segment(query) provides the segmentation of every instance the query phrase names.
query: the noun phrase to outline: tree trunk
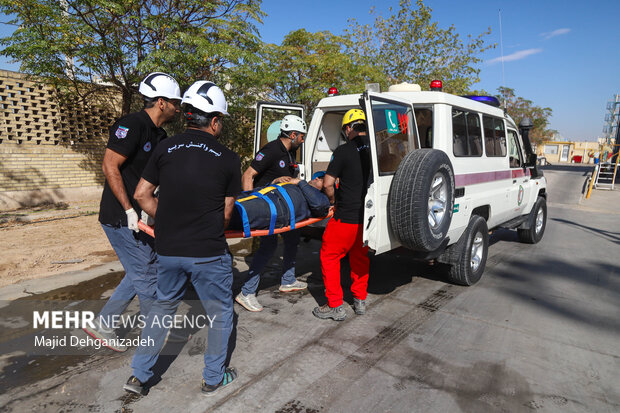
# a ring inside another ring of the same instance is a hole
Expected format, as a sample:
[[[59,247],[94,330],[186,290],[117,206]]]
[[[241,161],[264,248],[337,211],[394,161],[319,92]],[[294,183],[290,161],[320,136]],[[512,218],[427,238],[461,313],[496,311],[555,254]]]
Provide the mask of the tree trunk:
[[[126,115],[130,113],[131,107],[132,94],[129,88],[123,88],[122,91],[122,116]]]

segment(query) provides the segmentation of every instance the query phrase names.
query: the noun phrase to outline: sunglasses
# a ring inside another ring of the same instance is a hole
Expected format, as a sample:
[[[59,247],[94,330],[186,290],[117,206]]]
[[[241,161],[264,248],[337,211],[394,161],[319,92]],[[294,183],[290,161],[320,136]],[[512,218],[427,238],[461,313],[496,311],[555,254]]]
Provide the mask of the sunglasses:
[[[167,102],[168,102],[175,106],[176,108],[180,108],[181,104],[181,100],[177,99],[172,99],[164,97],[162,97],[160,98]]]

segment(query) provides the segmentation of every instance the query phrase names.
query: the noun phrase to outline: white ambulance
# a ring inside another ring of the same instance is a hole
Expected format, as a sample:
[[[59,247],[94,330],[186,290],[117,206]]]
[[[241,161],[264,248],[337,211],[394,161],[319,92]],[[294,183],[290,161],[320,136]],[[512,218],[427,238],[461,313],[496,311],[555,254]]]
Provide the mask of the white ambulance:
[[[419,85],[405,84],[391,86],[389,91],[327,97],[321,100],[314,111],[305,142],[296,155],[302,178],[309,178],[314,172],[325,170],[335,149],[344,142],[340,129],[343,113],[352,108],[362,108],[366,114],[371,147],[372,171],[365,202],[364,227],[364,241],[377,255],[404,245],[417,257],[447,264],[449,278],[457,284],[472,285],[479,280],[484,270],[489,246],[489,230],[501,227],[517,229],[520,241],[534,244],[542,238],[546,224],[546,180],[539,170],[527,136],[531,124],[521,124],[521,135],[514,121],[500,107],[496,98],[481,96],[461,97],[442,92],[440,82],[434,81],[430,91],[420,91]],[[289,113],[304,117],[303,106],[260,101],[257,107],[255,152],[277,134],[277,120]]]

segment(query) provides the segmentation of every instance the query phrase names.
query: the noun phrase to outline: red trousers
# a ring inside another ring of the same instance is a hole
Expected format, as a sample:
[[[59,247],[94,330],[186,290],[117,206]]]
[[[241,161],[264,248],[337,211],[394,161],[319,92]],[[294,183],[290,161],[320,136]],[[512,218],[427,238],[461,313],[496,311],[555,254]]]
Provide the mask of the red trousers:
[[[328,223],[323,236],[321,252],[321,266],[327,299],[329,307],[337,307],[343,304],[343,291],[341,285],[340,262],[348,253],[351,270],[352,285],[351,290],[354,297],[361,300],[365,300],[367,296],[367,289],[369,274],[369,268],[368,247],[364,247],[362,242],[363,230],[362,224],[348,224],[332,218]]]

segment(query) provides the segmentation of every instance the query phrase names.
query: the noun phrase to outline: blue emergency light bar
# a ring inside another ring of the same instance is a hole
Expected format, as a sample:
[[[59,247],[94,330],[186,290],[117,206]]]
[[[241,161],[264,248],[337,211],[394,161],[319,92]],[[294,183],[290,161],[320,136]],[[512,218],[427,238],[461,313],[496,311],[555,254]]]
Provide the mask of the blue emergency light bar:
[[[463,97],[477,101],[496,107],[500,107],[500,103],[498,99],[495,97],[491,96],[469,95],[465,95],[461,96]]]

